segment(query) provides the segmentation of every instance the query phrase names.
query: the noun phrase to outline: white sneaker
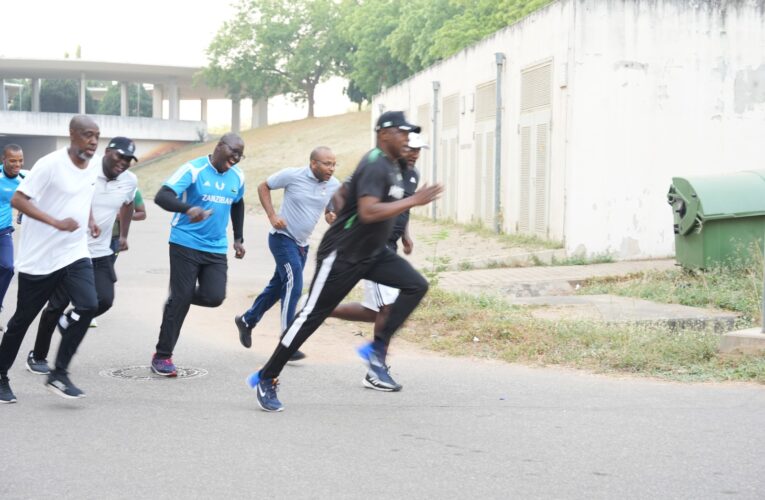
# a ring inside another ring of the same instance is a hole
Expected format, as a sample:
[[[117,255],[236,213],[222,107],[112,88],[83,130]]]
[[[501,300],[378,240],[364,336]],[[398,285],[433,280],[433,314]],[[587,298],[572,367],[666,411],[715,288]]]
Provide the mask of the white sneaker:
[[[97,328],[98,326],[98,324],[95,318],[93,318],[90,323],[89,327],[92,328]]]

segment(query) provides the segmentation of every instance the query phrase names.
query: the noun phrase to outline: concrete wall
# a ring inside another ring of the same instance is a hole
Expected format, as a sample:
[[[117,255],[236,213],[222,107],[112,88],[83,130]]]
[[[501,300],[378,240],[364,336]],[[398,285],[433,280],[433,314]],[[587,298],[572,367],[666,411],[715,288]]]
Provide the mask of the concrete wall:
[[[609,253],[625,259],[673,254],[672,214],[665,197],[673,177],[760,168],[765,150],[765,85],[765,18],[762,1],[735,0],[724,2],[681,0],[567,0],[557,2],[375,97],[373,123],[381,109],[404,109],[412,120],[425,125],[432,142],[433,123],[424,123],[422,110],[433,105],[432,81],[440,81],[439,106],[443,107],[446,98],[455,95],[460,105],[458,127],[445,131],[441,116],[437,119],[438,141],[435,150],[438,167],[437,180],[447,184],[447,192],[436,209],[437,216],[465,222],[481,220],[490,227],[494,221],[485,199],[493,185],[485,186],[487,164],[475,151],[486,147],[486,133],[492,131],[495,121],[477,120],[476,96],[481,85],[496,79],[495,51],[504,53],[502,126],[501,227],[505,232],[525,232],[564,241],[568,253]],[[549,105],[521,109],[527,101],[528,70],[549,63]],[[429,158],[420,165],[425,180],[433,180]],[[536,211],[544,216],[526,228],[522,222]],[[524,176],[521,167],[524,156],[531,159],[530,176]],[[533,141],[537,131],[548,139],[544,144]],[[456,140],[457,148],[443,144],[443,139]],[[535,205],[535,188],[545,193]]]
[[[571,74],[572,116],[567,133],[570,143],[566,189],[566,246],[569,251],[611,251],[625,259],[674,253],[673,219],[665,198],[673,176],[721,173],[763,167],[765,148],[765,27],[761,2],[733,1],[725,2],[589,0],[577,3],[574,57]]]
[[[112,116],[108,115],[91,115],[100,128],[101,136],[99,151],[103,150],[110,138],[116,136],[126,136],[136,141],[138,159],[149,156],[167,143],[184,142],[197,142],[207,138],[206,124],[200,121],[160,120],[149,118]],[[0,111],[0,144],[14,142],[21,145],[25,152],[25,163],[29,167],[42,156],[55,149],[69,144],[68,133],[69,122],[73,115],[62,113],[40,113],[9,111]]]

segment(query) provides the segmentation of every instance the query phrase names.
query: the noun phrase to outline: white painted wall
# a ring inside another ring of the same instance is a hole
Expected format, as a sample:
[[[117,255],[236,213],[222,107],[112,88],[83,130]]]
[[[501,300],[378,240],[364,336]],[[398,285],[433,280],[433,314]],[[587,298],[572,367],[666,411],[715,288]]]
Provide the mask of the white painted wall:
[[[577,3],[574,69],[571,76],[572,100],[572,122],[569,131],[570,149],[566,193],[566,248],[570,251],[614,252],[624,259],[672,254],[674,250],[673,218],[665,198],[673,176],[714,174],[762,167],[765,154],[765,28],[763,13],[753,2],[729,1],[724,12],[710,2],[672,1],[637,2],[590,0]]]
[[[372,123],[381,109],[403,109],[414,120],[419,105],[432,102],[432,80],[441,82],[440,98],[458,93],[469,104],[477,86],[495,78],[494,52],[505,52],[502,176],[504,231],[515,232],[518,219],[519,144],[518,129],[521,70],[537,62],[551,60],[553,65],[551,114],[549,238],[564,239],[568,253],[612,253],[621,258],[639,258],[673,254],[672,214],[665,198],[673,176],[721,173],[761,167],[765,151],[765,18],[761,1],[733,0],[724,3],[687,0],[561,0],[374,97]],[[459,123],[459,174],[449,193],[458,196],[456,213],[446,214],[439,208],[439,216],[466,222],[472,219],[475,205],[473,136],[476,122],[468,105]],[[422,177],[431,181],[427,164]],[[439,169],[444,163],[437,148]]]

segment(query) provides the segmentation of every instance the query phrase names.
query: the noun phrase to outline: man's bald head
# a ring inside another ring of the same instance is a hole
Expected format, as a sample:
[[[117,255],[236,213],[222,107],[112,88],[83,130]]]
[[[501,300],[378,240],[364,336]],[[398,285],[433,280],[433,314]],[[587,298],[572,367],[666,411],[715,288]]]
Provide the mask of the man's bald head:
[[[98,129],[98,125],[96,123],[91,117],[84,115],[75,115],[70,121],[69,128],[70,132],[75,131],[79,131],[84,130],[90,128],[94,128]]]

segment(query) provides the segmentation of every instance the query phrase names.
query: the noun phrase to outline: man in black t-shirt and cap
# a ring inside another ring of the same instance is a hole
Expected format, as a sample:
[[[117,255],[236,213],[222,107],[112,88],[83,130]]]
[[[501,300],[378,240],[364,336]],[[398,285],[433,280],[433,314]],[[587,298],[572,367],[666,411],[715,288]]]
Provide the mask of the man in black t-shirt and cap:
[[[374,331],[378,336],[384,327],[392,305],[397,300],[399,290],[368,280],[362,280],[363,291],[363,298],[361,302],[342,303],[329,316],[349,321],[374,323]],[[398,160],[403,180],[404,196],[408,197],[416,192],[419,181],[419,174],[416,165],[421,149],[429,148],[418,132],[410,132],[408,136],[408,143],[403,152],[403,157]],[[387,246],[396,253],[398,249],[398,243],[401,239],[404,253],[408,255],[412,252],[414,244],[409,233],[409,209],[397,215]],[[336,210],[340,209],[345,201],[346,189],[340,189],[333,199]],[[359,348],[358,353],[362,358],[367,359],[367,352],[374,343],[370,342]],[[373,388],[378,388],[370,385],[365,379],[365,386]]]
[[[385,325],[365,355],[369,368],[363,383],[368,387],[385,391],[399,391],[402,386],[395,382],[388,372],[386,361],[387,348],[393,335],[419,303],[427,291],[428,283],[408,262],[386,246],[397,216],[413,207],[425,205],[436,199],[443,191],[440,185],[424,186],[409,197],[404,197],[403,177],[397,161],[407,145],[409,132],[419,132],[419,128],[407,122],[402,111],[390,111],[382,114],[376,123],[377,146],[363,157],[347,185],[346,201],[333,224],[325,234],[318,250],[316,270],[305,305],[282,334],[280,342],[263,368],[248,377],[248,384],[255,389],[259,406],[266,411],[281,411],[283,407],[276,394],[279,374],[292,355],[323,322],[360,279],[368,279],[400,290],[399,298],[393,304]]]

